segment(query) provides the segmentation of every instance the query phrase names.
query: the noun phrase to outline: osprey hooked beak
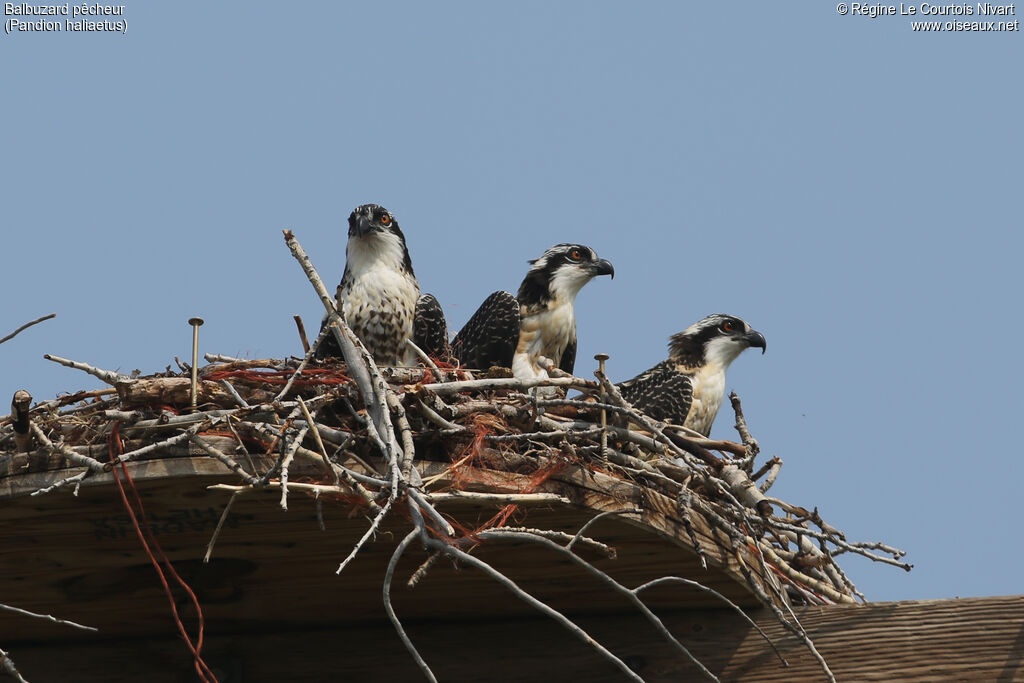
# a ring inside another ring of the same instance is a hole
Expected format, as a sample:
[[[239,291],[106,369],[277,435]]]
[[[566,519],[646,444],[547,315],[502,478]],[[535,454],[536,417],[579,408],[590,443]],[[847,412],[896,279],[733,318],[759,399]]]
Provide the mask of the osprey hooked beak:
[[[742,339],[746,341],[749,347],[756,347],[762,349],[762,356],[766,350],[766,339],[761,333],[755,330],[751,330],[751,332],[742,336]]]
[[[603,275],[610,275],[613,280],[614,278],[614,268],[608,259],[602,259],[592,264],[591,266],[594,276]]]
[[[362,236],[370,232],[373,228],[370,219],[370,215],[366,212],[362,211],[358,208],[349,215],[349,223],[350,231],[358,236]]]

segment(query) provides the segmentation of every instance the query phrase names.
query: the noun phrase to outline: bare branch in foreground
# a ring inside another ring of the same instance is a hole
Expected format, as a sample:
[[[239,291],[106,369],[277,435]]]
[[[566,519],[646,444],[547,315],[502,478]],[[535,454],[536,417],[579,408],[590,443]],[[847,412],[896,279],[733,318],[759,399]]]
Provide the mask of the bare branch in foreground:
[[[56,313],[51,313],[29,322],[21,326],[6,336],[0,339],[0,344],[1,344],[13,338],[21,332],[28,328],[37,324],[56,317]]]

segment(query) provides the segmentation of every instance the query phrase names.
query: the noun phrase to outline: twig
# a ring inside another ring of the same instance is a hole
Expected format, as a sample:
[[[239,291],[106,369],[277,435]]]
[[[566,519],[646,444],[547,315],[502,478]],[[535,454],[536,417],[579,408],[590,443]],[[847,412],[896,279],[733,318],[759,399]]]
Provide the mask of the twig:
[[[494,503],[502,505],[515,504],[544,504],[557,503],[565,505],[571,505],[572,501],[566,497],[552,493],[504,494],[478,493],[455,490],[445,492],[424,494],[425,498],[432,503],[440,503],[450,501],[465,501],[481,503]]]
[[[48,354],[44,354],[43,358],[65,366],[83,371],[96,377],[108,384],[115,387],[126,382],[132,381],[130,377],[113,371],[109,371],[94,367],[85,363],[79,362]]]
[[[97,628],[80,624],[72,621],[60,619],[49,615],[40,614],[19,608],[4,604],[0,604],[0,610],[8,611],[35,618],[46,620],[55,623],[91,632],[98,632]]]
[[[304,354],[308,354],[310,350],[310,345],[307,337],[302,318],[300,315],[294,315],[293,318],[296,324],[296,325],[304,351]]]
[[[297,397],[298,402],[303,414],[307,421],[307,425],[314,426],[313,433],[314,440],[319,448],[325,466],[330,474],[332,474],[336,485],[339,483],[339,475],[331,464],[321,437],[319,427],[314,421],[312,416],[305,402],[301,397]]]
[[[287,511],[287,493],[289,468],[297,450],[309,429],[308,425],[299,429],[299,433],[293,436],[291,443],[289,444],[281,463],[280,472],[281,494],[280,505],[283,510]]]
[[[0,339],[0,344],[1,344],[15,337],[19,333],[32,326],[55,317],[57,313],[51,313],[29,322],[21,326],[6,336]]]
[[[62,487],[72,484],[78,484],[94,472],[90,468],[84,471],[61,480],[48,487],[38,489],[30,494],[30,496],[35,496],[47,494]],[[76,494],[77,496],[77,487]]]
[[[208,563],[212,554],[215,543],[228,516],[233,503],[240,493],[240,490],[236,490],[232,494],[225,506],[210,540],[205,554],[203,560],[204,565]]]
[[[630,669],[628,665],[598,642],[584,630],[560,612],[552,608],[525,591],[504,574],[496,570],[489,564],[457,548],[436,539],[426,539],[428,548],[439,551],[446,555],[463,563],[476,567],[504,586],[516,596],[539,611],[553,619],[615,665],[630,680],[643,683],[643,679]],[[480,532],[493,535],[499,532]],[[556,547],[562,548],[556,544],[551,543]]]
[[[260,478],[254,475],[249,474],[232,458],[218,449],[209,444],[201,437],[193,433],[189,439],[205,452],[219,461],[241,477],[247,483],[251,485],[258,485],[260,482]]]
[[[392,555],[385,574],[382,593],[384,605],[388,616],[402,642],[410,653],[429,682],[436,683],[437,679],[409,638],[401,624],[394,610],[390,596],[390,588],[396,566],[399,560],[407,548],[415,539],[420,531],[414,528],[398,545]]]
[[[30,408],[33,396],[27,391],[22,389],[15,392],[12,399],[11,410],[15,443],[18,451],[27,453],[32,450],[32,437],[30,433]]]
[[[244,408],[249,407],[249,404],[238,393],[234,386],[226,379],[221,379],[220,383],[236,402],[238,406]]]
[[[460,393],[466,391],[493,390],[506,389],[523,391],[530,388],[547,386],[597,389],[595,382],[573,377],[565,378],[542,378],[528,379],[506,378],[466,380],[441,383],[424,384],[420,388],[421,390],[432,391],[440,395],[447,395]]]
[[[2,649],[0,649],[0,670],[2,670],[14,679],[18,683],[28,683],[21,675],[8,653]]]
[[[407,582],[407,586],[410,588],[415,588],[437,561],[442,556],[440,552],[434,552],[426,559],[416,571],[412,574]]]
[[[636,509],[631,510],[613,510],[600,513],[594,516],[583,525],[566,545],[565,549],[571,551],[573,546],[582,538],[585,531],[591,526],[599,520],[605,517],[616,515],[629,514],[642,514],[642,510]]]
[[[79,454],[67,447],[61,444],[54,444],[39,427],[34,422],[29,425],[32,433],[41,444],[53,453],[61,455],[71,462],[77,465],[86,467],[95,472],[104,472],[104,465],[100,462],[87,456]]]
[[[192,426],[184,432],[169,438],[122,454],[113,461],[104,463],[104,470],[109,472],[118,463],[136,460],[146,455],[178,445],[192,439],[205,424],[201,422]]]
[[[439,382],[444,382],[444,375],[433,361],[419,346],[414,343],[412,339],[407,339],[406,342],[409,346],[426,366],[430,368]]]

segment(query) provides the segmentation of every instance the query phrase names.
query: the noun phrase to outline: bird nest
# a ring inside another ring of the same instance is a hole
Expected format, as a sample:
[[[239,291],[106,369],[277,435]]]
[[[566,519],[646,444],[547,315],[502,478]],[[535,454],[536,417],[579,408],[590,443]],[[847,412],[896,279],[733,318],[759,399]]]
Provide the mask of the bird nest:
[[[416,542],[428,551],[419,577],[440,557],[484,570],[515,592],[522,589],[468,550],[478,545],[511,541],[540,544],[584,566],[629,600],[657,626],[661,623],[640,600],[640,592],[662,580],[629,589],[581,557],[580,547],[613,556],[615,550],[587,535],[588,524],[573,534],[519,526],[518,510],[530,505],[581,506],[558,485],[570,471],[586,478],[615,502],[593,512],[656,527],[663,536],[693,551],[703,566],[730,563],[755,597],[801,638],[807,637],[785,610],[792,604],[853,603],[864,599],[835,559],[848,552],[908,569],[899,550],[877,543],[852,542],[816,512],[767,495],[783,464],[777,456],[759,461],[759,445],[747,429],[739,397],[731,395],[738,441],[712,440],[681,427],[660,423],[629,405],[599,367],[593,380],[565,375],[526,381],[432,363],[419,368],[379,368],[337,314],[321,282],[292,235],[286,234],[290,247],[323,300],[333,323],[319,335],[334,334],[345,359],[318,363],[311,356],[279,360],[249,360],[206,354],[207,365],[147,376],[128,376],[50,355],[48,359],[90,373],[108,384],[110,388],[63,396],[29,408],[30,398],[16,396],[11,415],[0,423],[0,450],[29,470],[57,455],[66,462],[67,473],[32,495],[45,495],[140,460],[202,454],[217,460],[238,478],[237,484],[218,485],[236,495],[260,489],[278,491],[282,508],[293,495],[331,496],[364,510],[368,521],[363,536],[340,562],[339,573],[395,512],[408,523],[408,533],[396,547],[384,581],[389,586],[398,559]],[[469,523],[438,511],[440,504],[455,500],[498,504],[499,512],[483,523]],[[403,630],[384,590],[387,611],[405,644],[429,679],[433,675]],[[566,616],[524,594],[523,598],[591,643],[582,629]],[[320,476],[288,479],[296,459],[312,461]],[[636,681],[640,679],[609,650],[593,642],[596,650]],[[661,625],[662,635],[686,653],[685,647]],[[668,579],[699,583],[698,575]],[[638,495],[617,495],[623,484]],[[656,524],[668,516],[678,523]]]

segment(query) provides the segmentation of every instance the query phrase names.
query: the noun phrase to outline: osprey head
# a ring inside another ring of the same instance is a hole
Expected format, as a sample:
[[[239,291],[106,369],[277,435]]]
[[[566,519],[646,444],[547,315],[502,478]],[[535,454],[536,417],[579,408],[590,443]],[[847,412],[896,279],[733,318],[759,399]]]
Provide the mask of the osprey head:
[[[766,349],[765,337],[740,318],[723,314],[712,314],[695,323],[682,332],[673,335],[670,339],[670,355],[678,361],[692,367],[696,367],[713,364],[725,368],[748,347],[760,347],[763,354]]]
[[[351,268],[360,269],[375,263],[385,263],[390,267],[406,273],[410,276],[414,275],[404,236],[393,214],[383,207],[375,204],[367,204],[356,207],[349,216],[348,245],[346,251],[348,258],[346,270]]]
[[[594,250],[584,245],[564,243],[552,246],[539,258],[530,262],[532,266],[521,284],[517,297],[522,304],[546,304],[553,300],[571,303],[585,284],[598,275],[609,275],[614,277],[614,268],[608,260],[599,258]]]
[[[360,237],[375,231],[401,234],[397,222],[392,214],[382,206],[374,204],[364,204],[353,210],[349,217],[349,237]]]

